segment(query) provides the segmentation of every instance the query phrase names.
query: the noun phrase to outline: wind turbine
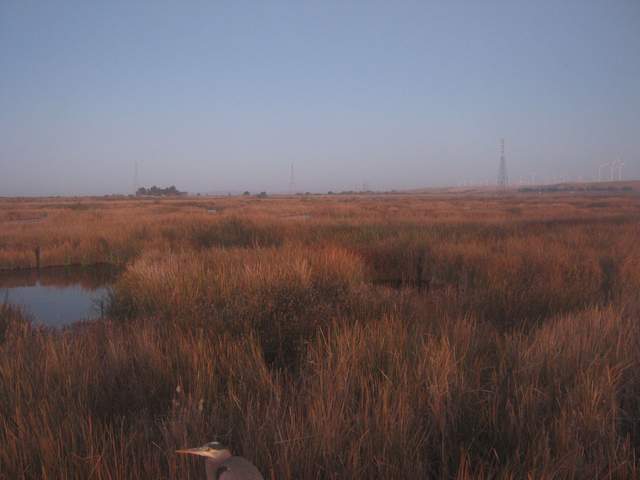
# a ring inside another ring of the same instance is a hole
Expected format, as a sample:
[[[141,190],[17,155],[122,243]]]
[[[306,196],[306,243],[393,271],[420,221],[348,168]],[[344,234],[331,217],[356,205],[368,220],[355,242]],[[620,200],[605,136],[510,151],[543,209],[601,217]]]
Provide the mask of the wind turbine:
[[[617,164],[615,160],[610,163],[610,181],[614,181],[614,172],[617,165]]]
[[[600,182],[604,181],[602,179],[602,169],[606,167],[610,167],[612,164],[612,162],[608,162],[600,165],[598,171],[598,181]]]
[[[621,181],[623,180],[622,172],[623,166],[624,168],[624,163],[623,161],[619,161],[618,165],[617,163],[618,169],[618,180]]]

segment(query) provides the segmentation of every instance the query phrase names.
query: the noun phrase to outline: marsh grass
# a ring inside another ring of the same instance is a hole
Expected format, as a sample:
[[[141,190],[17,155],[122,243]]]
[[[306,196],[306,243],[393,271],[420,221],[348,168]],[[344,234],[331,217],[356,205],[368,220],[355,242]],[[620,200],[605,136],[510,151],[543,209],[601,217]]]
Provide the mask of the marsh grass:
[[[91,202],[88,207],[11,203],[14,211],[47,212],[47,220],[68,220],[69,230],[37,223],[13,227],[0,235],[0,254],[5,266],[21,264],[22,240],[42,243],[43,257],[53,261],[64,246],[79,242],[68,258],[105,259],[127,265],[111,293],[110,318],[54,330],[32,326],[21,311],[0,303],[0,479],[98,479],[203,478],[202,463],[176,456],[173,450],[219,438],[256,463],[266,478],[637,478],[640,443],[640,362],[638,209],[630,198],[607,198],[607,208],[589,209],[590,198],[534,199],[522,196],[516,208],[493,199],[397,199],[219,200],[222,215],[214,220],[200,212],[199,201],[125,202]],[[312,212],[312,221],[281,220]],[[133,225],[130,221],[142,212],[149,214]]]

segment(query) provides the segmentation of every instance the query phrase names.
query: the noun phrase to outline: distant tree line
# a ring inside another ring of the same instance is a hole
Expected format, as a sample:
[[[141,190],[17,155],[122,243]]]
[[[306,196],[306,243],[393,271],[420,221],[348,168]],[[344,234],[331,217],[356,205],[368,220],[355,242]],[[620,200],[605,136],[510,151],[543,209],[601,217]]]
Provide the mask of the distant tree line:
[[[154,186],[148,188],[140,187],[136,192],[136,196],[179,196],[184,195],[187,193],[178,190],[174,185],[164,188],[158,187],[154,185]]]
[[[268,196],[266,192],[264,191],[261,192],[257,194],[256,193],[256,197],[262,198],[266,198]],[[244,191],[242,195],[245,196],[249,196],[252,194],[248,191]]]

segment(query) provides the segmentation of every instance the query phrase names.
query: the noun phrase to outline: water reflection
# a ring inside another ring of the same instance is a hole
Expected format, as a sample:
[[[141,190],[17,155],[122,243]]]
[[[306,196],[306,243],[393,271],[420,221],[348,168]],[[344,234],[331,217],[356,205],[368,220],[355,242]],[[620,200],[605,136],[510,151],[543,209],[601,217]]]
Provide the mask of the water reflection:
[[[82,320],[100,318],[108,291],[108,286],[115,281],[118,271],[111,266],[89,267],[44,268],[39,270],[23,270],[0,273],[0,302],[21,306],[32,318],[34,322],[51,326],[60,326]]]

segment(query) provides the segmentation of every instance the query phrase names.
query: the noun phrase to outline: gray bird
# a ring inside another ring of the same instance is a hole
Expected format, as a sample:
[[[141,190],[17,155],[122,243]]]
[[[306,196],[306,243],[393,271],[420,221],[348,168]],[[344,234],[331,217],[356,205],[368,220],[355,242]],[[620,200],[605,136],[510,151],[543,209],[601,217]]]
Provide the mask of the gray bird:
[[[264,478],[256,467],[249,461],[243,457],[233,456],[229,448],[216,441],[214,441],[197,448],[177,450],[176,453],[196,455],[206,457],[206,475],[207,480],[264,480]]]

